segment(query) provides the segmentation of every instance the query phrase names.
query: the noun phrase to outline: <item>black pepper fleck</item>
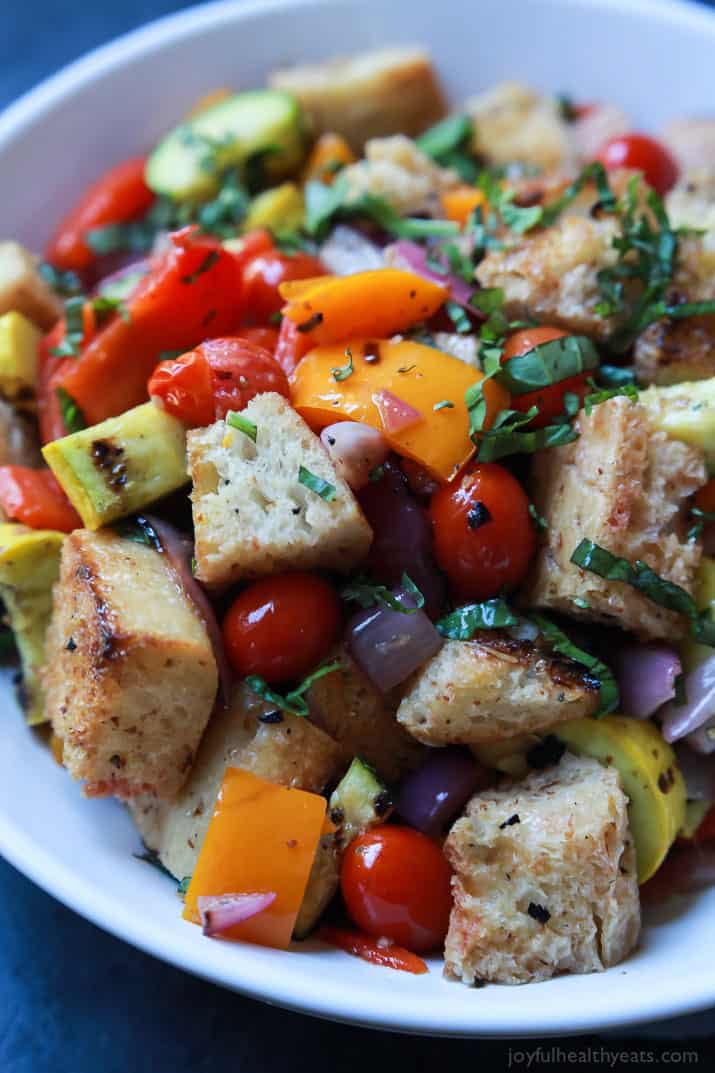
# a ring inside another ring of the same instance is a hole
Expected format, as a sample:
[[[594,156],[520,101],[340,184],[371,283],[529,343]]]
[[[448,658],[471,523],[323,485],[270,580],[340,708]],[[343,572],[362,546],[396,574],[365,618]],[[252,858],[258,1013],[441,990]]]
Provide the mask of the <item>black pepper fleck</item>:
[[[499,829],[503,829],[507,827],[515,825],[520,823],[520,818],[518,814],[513,814],[509,818],[499,825]]]
[[[274,709],[263,713],[257,717],[260,722],[266,724],[278,724],[284,721],[283,713],[278,709]]]
[[[476,501],[467,513],[467,523],[469,528],[473,530],[477,529],[492,520],[492,516],[485,504],[481,501]]]
[[[65,646],[65,650],[69,652],[73,652],[77,649],[77,645],[73,637],[70,637],[68,641]]]
[[[549,920],[551,916],[550,912],[545,907],[533,902],[530,902],[527,910],[528,915],[542,924],[546,924]]]

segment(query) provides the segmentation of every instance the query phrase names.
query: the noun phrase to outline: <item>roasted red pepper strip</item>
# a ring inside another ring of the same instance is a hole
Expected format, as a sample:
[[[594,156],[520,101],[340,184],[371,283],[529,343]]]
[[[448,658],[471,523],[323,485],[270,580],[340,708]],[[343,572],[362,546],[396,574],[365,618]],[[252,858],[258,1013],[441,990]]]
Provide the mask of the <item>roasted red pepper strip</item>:
[[[9,518],[36,529],[50,529],[68,533],[83,526],[81,520],[50,471],[14,465],[0,466],[0,505]]]
[[[79,407],[89,426],[140,404],[147,399],[147,382],[163,350],[188,350],[208,338],[229,334],[239,323],[241,311],[241,262],[216,240],[191,227],[172,234],[169,249],[154,261],[150,271],[127,304],[127,316],[114,316],[93,338],[79,356],[63,365],[61,372],[52,378],[53,386],[63,388]]]
[[[143,215],[153,203],[154,195],[144,181],[145,157],[130,159],[111,168],[89,187],[81,198],[62,221],[46,250],[47,260],[59,269],[83,272],[94,265],[97,256],[84,240],[87,232],[103,226],[131,221]]]
[[[304,355],[311,349],[311,344],[299,330],[296,324],[287,318],[283,318],[274,354],[274,358],[288,377],[291,375]]]
[[[378,940],[360,933],[325,925],[316,932],[316,938],[328,944],[339,948],[348,953],[361,958],[371,963],[419,975],[429,971],[426,963],[418,956],[398,945],[384,940]]]

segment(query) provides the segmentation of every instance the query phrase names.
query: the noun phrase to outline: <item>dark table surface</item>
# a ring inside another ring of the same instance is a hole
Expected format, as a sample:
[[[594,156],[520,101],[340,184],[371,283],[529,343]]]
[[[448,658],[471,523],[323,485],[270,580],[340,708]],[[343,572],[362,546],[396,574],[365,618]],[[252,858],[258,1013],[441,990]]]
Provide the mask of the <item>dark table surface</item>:
[[[253,1002],[194,979],[135,950],[104,933],[58,904],[0,859],[0,1073],[200,1073],[225,1069],[237,1073],[310,1073],[421,1068],[442,1068],[478,1061],[481,1068],[490,1071],[511,1068],[563,1068],[568,1050],[591,1048],[590,1061],[582,1056],[579,1063],[589,1068],[624,1068],[638,1062],[638,1052],[649,1052],[639,1062],[658,1066],[662,1050],[687,1048],[697,1053],[700,1068],[707,1067],[715,1054],[715,1012],[627,1032],[540,1043],[510,1043],[487,1041],[447,1041],[418,1039],[321,1022]],[[115,4],[71,0],[5,0],[0,38],[0,107],[85,51],[150,19],[190,5],[171,0],[122,0]],[[619,1060],[602,1053],[601,1049],[628,1054]]]

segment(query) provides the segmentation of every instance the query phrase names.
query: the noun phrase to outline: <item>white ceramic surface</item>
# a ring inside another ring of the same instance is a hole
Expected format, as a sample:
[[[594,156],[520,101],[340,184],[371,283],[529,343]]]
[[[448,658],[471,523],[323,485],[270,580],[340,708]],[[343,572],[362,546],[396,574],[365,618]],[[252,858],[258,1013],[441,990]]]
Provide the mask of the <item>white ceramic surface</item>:
[[[643,0],[418,0],[271,0],[261,3],[214,3],[164,19],[98,50],[41,85],[0,116],[0,234],[40,246],[60,214],[86,182],[106,166],[150,145],[159,133],[179,117],[196,96],[218,85],[251,86],[273,65],[382,43],[419,42],[429,45],[453,99],[507,76],[519,76],[547,89],[571,91],[582,99],[619,100],[646,128],[677,114],[713,111],[715,100],[715,14],[688,4]],[[647,925],[638,952],[623,965],[603,974],[565,978],[521,988],[491,987],[476,991],[443,981],[437,961],[426,978],[380,970],[309,941],[287,953],[202,939],[198,928],[182,922],[172,883],[131,855],[139,846],[127,816],[115,802],[86,802],[34,734],[24,727],[8,686],[0,684],[4,736],[0,750],[0,852],[42,887],[90,920],[140,948],[196,974],[257,998],[322,1016],[412,1032],[469,1035],[563,1034],[675,1015],[715,1004],[715,890],[680,904]]]

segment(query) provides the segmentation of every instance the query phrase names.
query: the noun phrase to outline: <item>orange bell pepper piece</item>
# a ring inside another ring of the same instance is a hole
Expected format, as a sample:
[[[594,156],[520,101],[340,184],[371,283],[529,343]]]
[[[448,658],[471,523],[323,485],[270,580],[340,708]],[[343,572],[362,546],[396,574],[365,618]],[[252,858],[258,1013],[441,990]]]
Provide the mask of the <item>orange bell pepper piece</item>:
[[[402,269],[387,268],[357,273],[343,277],[327,276],[281,284],[280,293],[288,301],[283,310],[284,316],[296,324],[312,345],[330,344],[357,337],[382,338],[404,330],[432,316],[448,297],[447,288]]]
[[[326,132],[318,138],[307,160],[302,177],[303,182],[314,180],[320,181],[327,185],[331,184],[340,168],[355,162],[356,158],[350,147],[344,138],[338,134]]]
[[[283,949],[289,945],[296,918],[301,905],[326,814],[327,800],[320,795],[269,783],[247,771],[229,767],[226,772],[186,896],[183,915],[189,921],[199,923],[197,897],[249,892],[275,892],[277,896],[267,909],[229,929],[225,937]]]
[[[442,209],[447,219],[457,222],[461,226],[465,225],[475,208],[479,206],[486,208],[486,200],[482,191],[474,187],[463,185],[444,192],[441,196]]]
[[[430,347],[407,341],[402,342],[353,340],[346,344],[352,359],[352,371],[343,379],[335,379],[334,370],[346,367],[346,347],[342,345],[315,348],[304,357],[290,378],[292,405],[313,429],[319,430],[336,421],[347,420],[362,422],[379,429],[396,452],[419,463],[440,481],[449,481],[474,453],[475,446],[469,436],[469,417],[465,401],[465,390],[483,378],[479,371],[456,358]],[[396,432],[386,430],[375,397],[387,390],[421,415],[421,420]],[[509,394],[491,379],[485,384],[484,393],[488,409],[485,427],[489,427],[497,413],[508,405]]]

